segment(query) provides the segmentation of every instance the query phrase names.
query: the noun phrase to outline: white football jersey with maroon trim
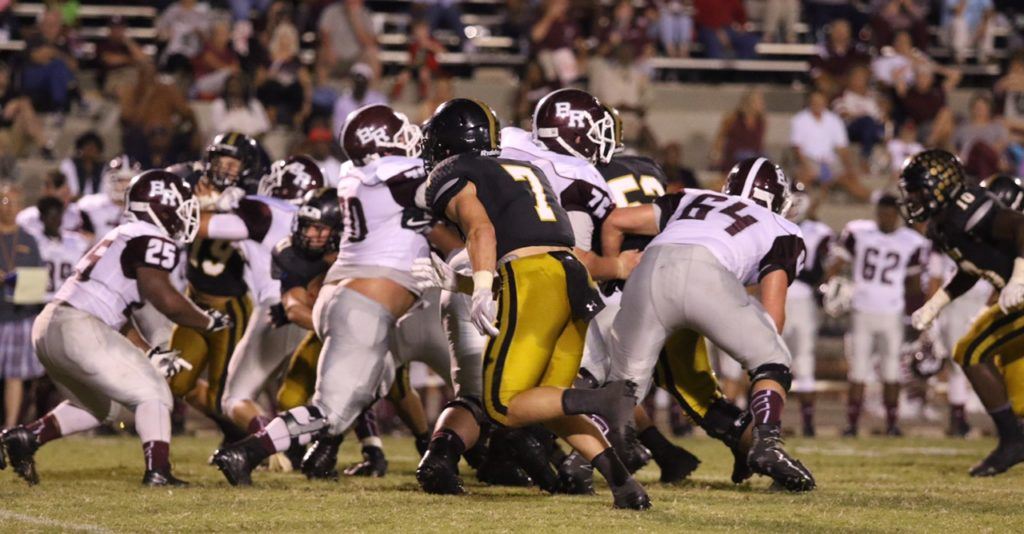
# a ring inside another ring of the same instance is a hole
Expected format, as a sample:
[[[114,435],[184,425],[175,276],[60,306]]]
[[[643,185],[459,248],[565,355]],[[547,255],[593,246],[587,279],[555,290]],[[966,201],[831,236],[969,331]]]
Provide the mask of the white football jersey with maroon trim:
[[[416,190],[427,180],[421,159],[401,156],[386,156],[361,167],[344,164],[338,190],[344,226],[337,260],[325,278],[329,281],[338,279],[337,270],[354,266],[369,266],[384,267],[402,271],[409,271],[415,259],[429,256],[429,246],[424,234],[432,227],[433,219],[429,214],[415,205]]]
[[[905,305],[905,290],[907,277],[921,275],[928,259],[930,243],[924,236],[909,228],[903,227],[889,233],[882,232],[875,221],[865,219],[848,222],[833,253],[851,264],[853,284],[852,310],[863,312],[892,314],[903,312]]]
[[[93,315],[114,329],[119,330],[125,324],[132,309],[142,306],[137,284],[137,270],[140,266],[173,272],[181,256],[176,242],[168,238],[156,226],[146,222],[134,222],[119,226],[103,236],[76,264],[73,276],[69,277],[53,298],[66,302],[75,308]]]
[[[656,198],[654,205],[658,211],[660,232],[647,247],[663,245],[698,245],[704,247],[745,286],[757,284],[765,275],[776,270],[784,270],[791,284],[803,267],[806,254],[802,233],[797,225],[748,199],[705,190],[695,189]]]
[[[800,272],[787,293],[787,299],[813,299],[816,288],[822,281],[825,265],[831,244],[835,236],[834,231],[827,225],[819,221],[806,219],[798,224],[802,234],[806,250],[806,257],[803,268]]]
[[[48,270],[49,277],[46,297],[48,301],[52,299],[55,292],[61,287],[65,280],[74,274],[75,266],[89,248],[89,243],[82,235],[76,232],[62,231],[60,237],[51,237],[44,235],[38,235],[34,236],[36,240],[41,258]]]
[[[123,217],[124,210],[122,206],[115,204],[107,193],[97,193],[80,198],[76,204],[81,214],[83,231],[91,231],[97,240],[111,230],[124,222]]]

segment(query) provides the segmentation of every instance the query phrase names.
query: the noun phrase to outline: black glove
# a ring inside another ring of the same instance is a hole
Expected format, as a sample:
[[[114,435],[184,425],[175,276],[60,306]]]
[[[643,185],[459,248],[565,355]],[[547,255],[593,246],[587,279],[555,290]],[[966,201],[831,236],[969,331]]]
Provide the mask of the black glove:
[[[210,332],[215,332],[232,327],[234,323],[230,317],[220,311],[211,309],[206,311],[206,315],[210,318],[210,322],[207,327],[206,330]]]
[[[272,306],[269,311],[272,325],[276,328],[287,325],[290,321],[284,308],[283,304],[279,303]]]

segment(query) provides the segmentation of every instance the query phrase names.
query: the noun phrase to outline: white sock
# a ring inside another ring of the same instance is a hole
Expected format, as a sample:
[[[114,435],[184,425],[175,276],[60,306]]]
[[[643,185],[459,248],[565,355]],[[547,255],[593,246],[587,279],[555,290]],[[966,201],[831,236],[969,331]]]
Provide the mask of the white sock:
[[[362,439],[361,442],[362,447],[375,447],[383,450],[383,444],[381,438],[377,436],[369,436]]]
[[[280,416],[275,418],[267,424],[264,430],[266,434],[272,441],[276,450],[279,452],[285,451],[290,447],[292,438],[296,438],[301,445],[307,445],[311,440],[313,435],[313,431],[302,433],[295,436],[291,435],[284,419]],[[309,410],[303,406],[288,411],[287,413],[291,415],[299,425],[303,426],[308,424],[312,419]]]
[[[101,424],[100,420],[96,418],[93,414],[82,408],[72,405],[68,401],[64,401],[49,413],[54,416],[60,428],[61,437],[84,431],[97,427]]]
[[[152,441],[159,441],[169,443],[171,438],[171,422],[170,418],[171,408],[156,399],[140,403],[135,410],[135,427],[140,439],[144,443]]]

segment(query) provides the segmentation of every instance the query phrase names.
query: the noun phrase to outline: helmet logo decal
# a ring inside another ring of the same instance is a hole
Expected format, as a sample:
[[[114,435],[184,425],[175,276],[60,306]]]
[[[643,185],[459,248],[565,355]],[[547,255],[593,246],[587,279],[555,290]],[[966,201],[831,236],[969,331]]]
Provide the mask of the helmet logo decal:
[[[372,143],[377,144],[385,143],[389,140],[387,132],[385,128],[380,126],[363,126],[365,127],[358,128],[355,133],[360,142],[365,145]]]
[[[176,190],[168,188],[163,181],[152,181],[150,184],[150,191],[149,193],[151,197],[159,197],[161,204],[169,207],[173,207],[177,205],[180,198],[180,194]]]
[[[555,102],[555,116],[559,118],[569,118],[569,127],[585,127],[585,120],[588,115],[586,111],[580,110],[574,110],[569,102]]]

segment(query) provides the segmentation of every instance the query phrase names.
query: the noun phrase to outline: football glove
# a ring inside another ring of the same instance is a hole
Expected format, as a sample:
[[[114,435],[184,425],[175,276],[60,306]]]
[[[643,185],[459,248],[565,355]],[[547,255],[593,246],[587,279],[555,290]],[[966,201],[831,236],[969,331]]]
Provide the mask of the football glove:
[[[217,194],[209,195],[200,197],[200,208],[205,211],[229,212],[238,206],[239,202],[246,194],[245,190],[236,186],[232,186]]]
[[[276,328],[282,327],[286,325],[290,322],[283,304],[279,303],[270,307],[269,314],[271,320],[271,324]]]
[[[1017,258],[1014,263],[1012,275],[1000,293],[998,302],[1002,311],[1006,313],[1024,303],[1024,258]]]
[[[222,312],[212,309],[206,311],[206,315],[211,319],[206,329],[208,332],[215,332],[229,328],[234,325],[231,318]]]
[[[471,298],[471,308],[470,317],[473,324],[482,335],[494,337],[498,335],[499,331],[495,325],[497,312],[492,290],[494,273],[487,271],[476,271],[473,275],[474,288]]]
[[[927,329],[945,306],[950,302],[949,296],[944,289],[939,289],[929,300],[911,315],[911,325],[917,330],[922,331]]]
[[[439,257],[432,253],[430,258],[418,258],[413,261],[411,272],[416,281],[417,285],[420,290],[427,290],[435,287],[454,292],[458,291],[457,275],[453,269]]]
[[[819,287],[822,297],[822,305],[824,310],[827,315],[833,318],[838,318],[849,312],[851,306],[853,289],[849,279],[841,276],[834,276]]]
[[[192,370],[193,366],[186,360],[180,357],[180,351],[176,350],[169,350],[158,347],[154,347],[147,352],[147,357],[154,368],[166,378],[171,378],[183,370]]]

